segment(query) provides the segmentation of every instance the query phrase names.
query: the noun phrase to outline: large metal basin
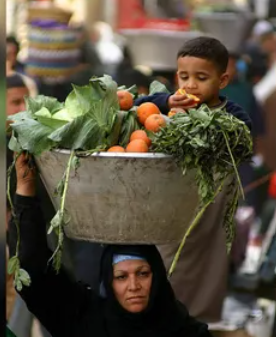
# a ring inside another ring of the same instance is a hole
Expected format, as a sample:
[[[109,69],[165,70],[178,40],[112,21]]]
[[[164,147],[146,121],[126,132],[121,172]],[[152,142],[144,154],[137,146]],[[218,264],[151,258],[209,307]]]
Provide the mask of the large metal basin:
[[[197,31],[190,31],[186,32],[146,29],[123,29],[119,31],[127,39],[127,44],[130,49],[134,64],[137,65],[144,65],[149,67],[155,71],[175,71],[177,66],[176,63],[176,57],[179,50],[186,41],[193,38],[204,35],[204,33]]]
[[[131,243],[163,244],[174,242],[179,242],[194,217],[198,202],[197,188],[195,182],[195,177],[193,173],[183,176],[181,170],[170,156],[159,154],[127,154],[101,153],[85,158],[81,158],[81,165],[76,176],[72,170],[66,202],[66,208],[71,216],[71,221],[65,228],[65,232],[68,237],[76,239],[108,243]],[[55,208],[59,203],[59,199],[52,197],[54,190],[64,173],[69,157],[69,152],[63,150],[44,153],[41,157],[36,159],[41,173],[42,179],[51,197]]]
[[[212,13],[194,13],[193,19],[197,24],[199,29],[206,34],[214,37],[220,40],[231,52],[235,51],[239,51],[242,45],[245,40],[249,35],[254,24],[256,20],[255,16],[253,14],[245,12],[234,13],[228,12],[220,13],[222,12],[214,12]]]

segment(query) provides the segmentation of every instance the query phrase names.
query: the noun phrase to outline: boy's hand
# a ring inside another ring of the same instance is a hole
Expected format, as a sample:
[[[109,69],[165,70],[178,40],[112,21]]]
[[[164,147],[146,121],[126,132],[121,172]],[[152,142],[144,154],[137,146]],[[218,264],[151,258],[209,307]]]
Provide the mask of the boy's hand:
[[[193,98],[189,98],[187,94],[182,94],[176,93],[172,95],[171,95],[168,100],[168,105],[170,109],[175,108],[181,108],[185,110],[186,109],[192,108],[197,106],[199,104]]]
[[[33,158],[29,155],[23,153],[17,158],[15,166],[16,170],[17,182],[17,186],[16,193],[19,195],[24,196],[28,196],[33,197],[36,193],[35,189],[36,173],[35,164],[34,166]]]

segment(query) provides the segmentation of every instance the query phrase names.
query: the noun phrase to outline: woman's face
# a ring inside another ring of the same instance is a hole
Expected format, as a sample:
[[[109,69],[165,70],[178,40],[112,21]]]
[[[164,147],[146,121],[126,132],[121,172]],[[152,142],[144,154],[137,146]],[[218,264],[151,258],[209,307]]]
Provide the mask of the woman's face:
[[[134,313],[138,313],[143,311],[147,308],[149,301],[152,282],[152,273],[150,265],[144,260],[140,260],[129,260],[123,261],[118,263],[113,266],[113,281],[112,285],[115,296],[119,303],[123,308],[129,312]]]

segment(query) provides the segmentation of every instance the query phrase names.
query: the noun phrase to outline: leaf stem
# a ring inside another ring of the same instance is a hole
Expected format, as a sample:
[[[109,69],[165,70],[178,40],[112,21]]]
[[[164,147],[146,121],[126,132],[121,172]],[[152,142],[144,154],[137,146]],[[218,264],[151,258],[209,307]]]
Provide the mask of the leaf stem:
[[[226,230],[227,239],[226,246],[228,255],[231,251],[232,245],[234,239],[235,233],[235,226],[233,221],[235,213],[237,209],[239,196],[239,190],[237,187],[236,190],[233,196],[228,216],[226,215],[227,218],[226,221],[223,221],[227,224],[228,222],[230,227],[227,232]],[[230,238],[229,236],[230,234]]]
[[[69,183],[69,179],[71,166],[72,161],[75,154],[75,151],[72,151],[70,155],[70,156],[66,169],[65,177],[64,190],[61,199],[61,204],[60,209],[63,217],[64,212],[66,196],[68,188]]]
[[[228,139],[224,131],[222,132],[226,143],[227,148],[231,158],[234,169],[237,179],[239,187],[243,200],[245,199],[245,197],[242,185],[240,178],[235,161],[235,160],[232,153],[229,143]]]
[[[59,271],[61,261],[59,259],[61,255],[58,253],[61,252],[64,238],[63,231],[63,227],[62,227],[64,222],[63,220],[64,216],[65,204],[66,196],[69,184],[70,172],[72,161],[75,155],[75,151],[71,151],[69,159],[66,167],[65,176],[64,187],[60,202],[60,210],[59,208],[60,214],[60,218],[58,228],[58,243],[56,248],[51,258],[50,257],[50,261],[54,260],[57,272],[58,271]]]
[[[15,225],[16,225],[17,235],[16,251],[15,256],[18,257],[19,253],[20,241],[21,237],[20,236],[20,231],[19,222],[17,218],[17,216],[15,212],[10,190],[11,188],[11,175],[13,170],[14,170],[16,162],[18,158],[22,153],[22,151],[16,154],[12,163],[8,170],[7,183],[7,197],[10,204],[11,212],[11,214],[14,219]]]
[[[221,190],[225,181],[225,179],[224,179],[219,186],[215,192],[212,198],[204,205],[200,211],[196,216],[192,223],[189,227],[183,238],[175,255],[168,273],[168,277],[169,279],[172,275],[174,271],[185,243],[188,237],[192,231],[196,226],[200,220],[208,206],[212,203]]]

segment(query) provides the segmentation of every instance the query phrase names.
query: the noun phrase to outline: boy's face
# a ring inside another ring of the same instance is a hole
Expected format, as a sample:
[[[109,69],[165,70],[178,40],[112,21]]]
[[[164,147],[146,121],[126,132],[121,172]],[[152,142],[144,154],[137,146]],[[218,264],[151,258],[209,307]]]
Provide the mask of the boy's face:
[[[189,94],[195,95],[200,99],[200,103],[205,103],[211,107],[220,103],[219,96],[219,91],[224,88],[228,84],[229,78],[228,74],[224,73],[224,74],[219,73],[219,72],[212,62],[205,59],[189,56],[187,56],[178,58],[177,62],[178,68],[178,80],[179,88],[184,89]]]

